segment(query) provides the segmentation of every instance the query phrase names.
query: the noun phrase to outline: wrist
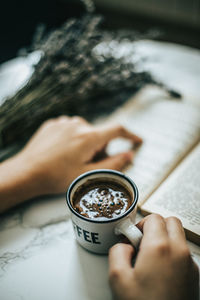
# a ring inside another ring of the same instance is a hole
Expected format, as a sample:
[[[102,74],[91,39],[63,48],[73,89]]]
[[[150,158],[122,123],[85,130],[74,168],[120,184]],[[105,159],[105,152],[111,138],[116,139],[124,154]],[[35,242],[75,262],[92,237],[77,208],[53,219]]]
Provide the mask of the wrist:
[[[32,165],[21,153],[11,158],[0,164],[0,211],[1,212],[18,204],[36,196],[38,193],[37,189],[37,185],[36,174]]]

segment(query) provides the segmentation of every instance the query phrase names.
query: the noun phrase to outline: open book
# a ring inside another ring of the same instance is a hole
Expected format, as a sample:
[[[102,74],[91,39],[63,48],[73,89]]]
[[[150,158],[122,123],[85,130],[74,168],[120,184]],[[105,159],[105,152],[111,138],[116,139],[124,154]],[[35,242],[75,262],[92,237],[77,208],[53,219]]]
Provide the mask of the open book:
[[[150,213],[159,213],[165,217],[170,216],[176,216],[181,219],[187,235],[188,239],[200,245],[200,142],[200,107],[183,100],[174,100],[167,97],[154,88],[149,87],[137,96],[129,101],[117,111],[110,116],[108,121],[115,121],[122,124],[135,133],[142,137],[144,141],[143,145],[139,148],[135,156],[133,164],[126,172],[133,180],[137,184],[139,191],[139,208],[143,215]],[[108,150],[109,154],[113,154],[123,150],[127,146],[124,141],[119,139],[114,141],[109,145]]]

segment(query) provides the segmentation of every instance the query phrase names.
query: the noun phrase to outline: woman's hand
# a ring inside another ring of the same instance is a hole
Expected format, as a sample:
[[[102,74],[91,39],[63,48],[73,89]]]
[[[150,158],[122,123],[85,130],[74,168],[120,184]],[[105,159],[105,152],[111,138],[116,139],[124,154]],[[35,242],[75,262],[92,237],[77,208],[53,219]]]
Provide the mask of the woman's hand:
[[[111,248],[109,256],[110,270],[110,284],[115,299],[120,300],[198,300],[198,293],[199,275],[198,268],[192,259],[186,242],[184,232],[181,223],[177,218],[173,217],[165,219],[158,215],[150,215],[142,220],[137,226],[144,234],[136,260],[134,268],[131,264],[132,258],[135,253],[133,247],[129,244],[117,244]]]
[[[105,147],[112,138],[121,137],[131,140],[135,144],[139,144],[143,141],[139,137],[133,134],[120,125],[93,126],[83,119],[79,117],[69,117],[63,116],[58,118],[47,121],[40,127],[30,140],[22,151],[14,157],[6,161],[0,165],[0,178],[2,173],[2,179],[0,183],[0,211],[4,210],[27,199],[40,195],[59,193],[65,192],[68,186],[74,178],[82,173],[93,169],[106,168],[120,170],[132,161],[133,155],[133,151],[122,153],[109,157],[105,157]]]

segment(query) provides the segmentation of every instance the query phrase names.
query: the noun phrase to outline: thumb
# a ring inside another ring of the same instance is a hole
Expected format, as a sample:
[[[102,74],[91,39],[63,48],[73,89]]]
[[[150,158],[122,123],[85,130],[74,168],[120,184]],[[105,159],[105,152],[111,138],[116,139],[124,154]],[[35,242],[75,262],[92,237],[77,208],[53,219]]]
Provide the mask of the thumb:
[[[133,247],[129,244],[118,243],[113,246],[109,251],[109,281],[112,289],[115,290],[124,283],[124,279],[126,282],[132,272],[132,266],[131,262],[134,255],[135,255],[135,251]]]
[[[108,157],[100,161],[94,163],[90,163],[89,166],[90,169],[110,169],[121,170],[125,167],[132,162],[133,157],[134,153],[131,151],[128,152],[120,153],[113,156]]]

